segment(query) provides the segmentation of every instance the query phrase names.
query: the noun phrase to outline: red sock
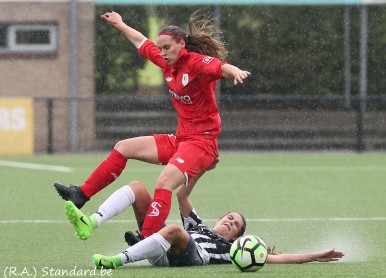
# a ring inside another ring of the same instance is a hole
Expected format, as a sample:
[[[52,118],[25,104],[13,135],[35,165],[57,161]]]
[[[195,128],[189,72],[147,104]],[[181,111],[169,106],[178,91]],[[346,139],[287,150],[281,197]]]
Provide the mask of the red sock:
[[[120,152],[115,149],[113,149],[109,156],[103,161],[97,167],[85,182],[81,185],[81,189],[85,195],[89,198],[94,195],[101,190],[114,181],[121,173],[125,167],[127,160]]]
[[[141,235],[147,237],[159,231],[163,225],[170,212],[172,197],[172,191],[165,189],[160,188],[155,190],[154,197],[148,210],[142,227]]]

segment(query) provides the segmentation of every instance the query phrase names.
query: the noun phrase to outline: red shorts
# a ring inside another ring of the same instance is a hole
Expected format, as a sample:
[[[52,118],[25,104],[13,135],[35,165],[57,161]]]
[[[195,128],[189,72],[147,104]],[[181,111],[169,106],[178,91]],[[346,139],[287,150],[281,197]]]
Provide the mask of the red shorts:
[[[182,140],[178,140],[173,134],[152,134],[155,139],[158,151],[158,157],[161,164],[165,165],[169,163],[174,165],[184,173],[187,179],[187,185],[191,179],[200,173],[208,169],[213,163],[218,156],[218,144],[217,139],[209,139],[205,138]]]

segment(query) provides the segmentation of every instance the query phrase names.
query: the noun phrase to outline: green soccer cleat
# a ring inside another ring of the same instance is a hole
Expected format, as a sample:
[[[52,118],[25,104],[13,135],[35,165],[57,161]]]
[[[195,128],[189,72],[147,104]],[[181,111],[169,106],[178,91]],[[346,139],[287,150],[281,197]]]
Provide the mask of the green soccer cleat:
[[[90,236],[91,235],[92,227],[91,220],[85,215],[76,207],[72,201],[66,201],[65,204],[65,212],[68,219],[70,221],[74,228],[76,232],[75,233],[78,238],[83,240],[87,240]]]
[[[122,266],[121,259],[119,255],[108,257],[110,256],[105,256],[98,254],[94,254],[93,257],[93,261],[96,268],[99,269],[103,268],[106,269],[114,269],[118,267]]]

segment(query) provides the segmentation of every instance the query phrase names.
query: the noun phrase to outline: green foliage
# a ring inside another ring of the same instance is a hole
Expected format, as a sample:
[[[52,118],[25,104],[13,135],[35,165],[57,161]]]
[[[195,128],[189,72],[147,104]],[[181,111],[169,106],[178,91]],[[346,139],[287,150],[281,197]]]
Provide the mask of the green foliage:
[[[138,87],[138,69],[144,66],[145,60],[139,56],[137,50],[133,47],[128,39],[117,29],[109,25],[100,18],[100,15],[106,12],[115,11],[119,13],[127,24],[137,29],[146,36],[148,35],[147,12],[146,7],[132,6],[100,6],[96,8],[96,88],[97,94],[136,94]]]
[[[386,93],[386,24],[385,26],[386,18],[386,6],[379,7],[375,6],[369,8],[369,55],[368,75],[369,79],[368,84],[368,89],[370,94],[377,94],[377,95]]]
[[[343,79],[342,75],[343,69],[343,49],[341,16],[340,11],[336,8],[298,7],[278,7],[274,6],[264,7],[251,6],[247,11],[243,11],[242,15],[247,17],[249,22],[254,19],[260,24],[243,25],[235,32],[233,26],[240,26],[240,13],[231,13],[231,7],[228,14],[225,10],[224,21],[227,25],[223,24],[226,31],[225,37],[230,39],[229,44],[232,52],[230,58],[231,62],[250,70],[253,74],[252,79],[240,88],[231,89],[240,93],[259,94],[282,94],[286,95],[313,94],[331,94],[342,90]],[[228,21],[227,15],[231,15]]]
[[[233,87],[233,80],[222,81],[222,93],[241,94],[318,95],[341,95],[344,89],[344,47],[343,6],[220,6],[220,23],[229,54],[227,61],[241,68],[251,71],[253,75],[241,86]],[[97,91],[101,94],[120,90],[136,94],[137,70],[143,67],[144,63],[122,35],[118,35],[112,28],[98,21],[97,28]],[[385,69],[386,51],[386,31],[385,22],[386,6],[369,6],[369,37],[368,94],[384,94],[386,87]],[[121,7],[126,22],[136,28],[148,30],[146,19],[151,9],[167,25],[177,25],[187,29],[187,20],[190,14],[199,8],[215,10],[206,6],[158,6],[152,7]],[[360,7],[350,7],[350,22],[352,89],[354,96],[359,90],[359,71]],[[114,46],[112,41],[103,39],[112,37],[116,40]],[[101,8],[96,9],[100,14]]]

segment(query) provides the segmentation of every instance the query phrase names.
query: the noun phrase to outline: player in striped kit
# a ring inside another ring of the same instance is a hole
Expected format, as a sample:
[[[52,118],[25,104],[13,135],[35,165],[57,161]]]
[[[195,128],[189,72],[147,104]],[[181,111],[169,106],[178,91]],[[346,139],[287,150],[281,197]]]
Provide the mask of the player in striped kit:
[[[152,264],[158,266],[194,266],[212,264],[230,264],[229,252],[232,242],[245,233],[246,223],[245,218],[239,213],[232,211],[222,216],[212,229],[202,224],[202,223],[186,194],[187,187],[182,185],[177,193],[183,226],[175,224],[166,225],[156,233],[138,242],[121,253],[114,256],[105,256],[96,254],[92,257],[96,268],[116,268],[129,263],[147,259]],[[84,240],[89,238],[93,230],[109,219],[117,215],[132,205],[140,230],[148,207],[151,203],[151,197],[143,184],[136,181],[115,191],[99,208],[97,212],[89,217],[85,216],[70,200],[65,203],[66,214],[75,229],[77,237]],[[301,263],[313,261],[335,261],[342,257],[343,253],[331,249],[326,251],[310,254],[269,254],[267,263]]]

